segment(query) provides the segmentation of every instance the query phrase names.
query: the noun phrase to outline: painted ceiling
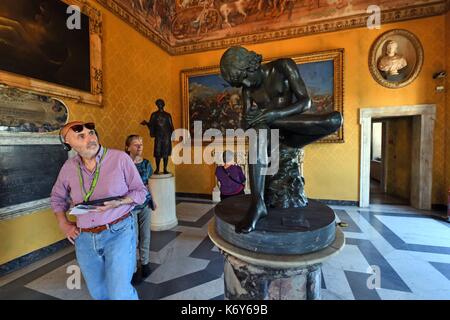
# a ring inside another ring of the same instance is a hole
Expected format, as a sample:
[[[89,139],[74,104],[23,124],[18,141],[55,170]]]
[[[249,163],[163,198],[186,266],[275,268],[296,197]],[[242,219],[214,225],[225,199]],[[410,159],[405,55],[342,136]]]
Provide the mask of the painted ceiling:
[[[443,0],[279,0],[96,0],[106,7],[171,54],[179,54],[223,48],[238,43],[243,44],[261,42],[358,27],[366,26],[368,18],[374,13],[368,11],[369,6],[376,5],[381,9],[381,23],[386,23],[442,14],[447,10],[450,1]]]

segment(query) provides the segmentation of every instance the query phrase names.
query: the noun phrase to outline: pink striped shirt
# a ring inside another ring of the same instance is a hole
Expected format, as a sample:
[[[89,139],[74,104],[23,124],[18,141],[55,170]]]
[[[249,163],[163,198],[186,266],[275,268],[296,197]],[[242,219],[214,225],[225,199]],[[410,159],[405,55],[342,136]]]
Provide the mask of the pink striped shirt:
[[[144,203],[147,193],[147,189],[144,185],[135,165],[129,156],[124,152],[112,149],[107,149],[107,152],[101,164],[98,182],[94,191],[89,200],[93,200],[117,196],[127,196],[133,199],[134,203],[129,205],[124,205],[102,212],[89,213],[77,216],[77,226],[81,228],[90,228],[109,223],[115,220],[131,210],[136,205]],[[76,204],[83,202],[83,192],[80,183],[78,171],[80,165],[83,177],[85,190],[89,190],[92,181],[95,175],[95,169],[92,173],[85,167],[79,155],[76,155],[65,162],[53,187],[51,194],[51,207],[55,213],[68,211],[71,203]],[[105,149],[102,146],[96,158],[97,166]]]

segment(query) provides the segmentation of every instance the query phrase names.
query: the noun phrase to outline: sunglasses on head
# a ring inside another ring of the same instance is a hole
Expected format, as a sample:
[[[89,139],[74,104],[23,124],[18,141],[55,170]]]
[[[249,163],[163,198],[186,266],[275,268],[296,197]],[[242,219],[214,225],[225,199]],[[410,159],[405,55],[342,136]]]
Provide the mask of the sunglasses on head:
[[[82,124],[79,124],[71,126],[70,129],[74,131],[75,133],[79,133],[83,131],[84,128],[87,128],[89,130],[95,130],[95,124],[93,123],[86,123]],[[66,133],[63,138],[64,138],[64,140],[67,135],[67,133]]]
[[[95,124],[93,123],[86,123],[84,124],[78,124],[70,127],[74,132],[78,133],[83,131],[83,128],[86,128],[90,130],[94,130],[95,128]]]

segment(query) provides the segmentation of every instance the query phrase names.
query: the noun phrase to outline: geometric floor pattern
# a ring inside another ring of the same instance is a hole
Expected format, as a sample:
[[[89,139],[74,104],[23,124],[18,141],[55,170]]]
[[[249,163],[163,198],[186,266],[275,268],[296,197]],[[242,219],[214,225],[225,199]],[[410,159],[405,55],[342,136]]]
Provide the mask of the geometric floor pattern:
[[[322,299],[327,300],[383,300],[450,299],[450,224],[438,219],[426,212],[404,206],[372,205],[368,208],[361,208],[349,206],[331,206],[335,211],[338,221],[345,221],[349,225],[343,229],[346,239],[346,245],[340,253],[325,262],[322,267]],[[211,210],[215,204],[206,201],[184,200],[177,203],[178,226],[168,231],[152,232],[150,260],[153,272],[137,289],[140,299],[196,300],[223,299],[224,286],[223,281],[223,258],[207,236],[207,226],[213,215]],[[72,247],[61,250],[56,254],[23,269],[0,278],[0,299],[53,299],[76,300],[91,299],[82,281],[80,288],[69,289],[66,284],[71,274],[68,270],[76,265],[75,254]]]

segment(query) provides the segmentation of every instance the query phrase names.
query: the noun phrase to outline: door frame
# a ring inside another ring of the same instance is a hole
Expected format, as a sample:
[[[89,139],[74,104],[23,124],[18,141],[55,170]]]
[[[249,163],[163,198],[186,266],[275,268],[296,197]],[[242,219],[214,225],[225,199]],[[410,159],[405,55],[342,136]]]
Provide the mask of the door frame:
[[[372,119],[413,116],[412,142],[412,147],[411,200],[411,204],[414,208],[427,210],[431,210],[432,180],[433,148],[433,135],[436,112],[436,105],[432,104],[425,104],[421,105],[414,105],[371,108],[360,108],[361,142],[360,165],[360,184],[359,207],[369,207],[370,201],[370,168]]]

